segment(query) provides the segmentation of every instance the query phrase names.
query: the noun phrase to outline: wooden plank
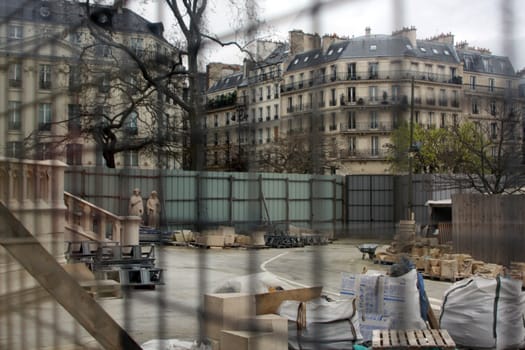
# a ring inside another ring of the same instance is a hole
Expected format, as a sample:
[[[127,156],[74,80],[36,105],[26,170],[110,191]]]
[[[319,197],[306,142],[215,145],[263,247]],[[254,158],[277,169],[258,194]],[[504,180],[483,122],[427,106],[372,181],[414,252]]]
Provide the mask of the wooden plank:
[[[444,341],[447,347],[447,348],[454,349],[456,345],[454,341],[449,334],[447,330],[440,330],[440,334],[441,334]]]
[[[41,285],[45,289],[106,349],[139,350],[141,348],[130,335],[115,322],[111,317],[62,267],[56,260],[5,206],[0,202],[0,217],[3,221],[0,230],[0,243]],[[24,244],[5,243],[3,239],[22,239]]]
[[[255,294],[256,308],[256,315],[267,314],[271,314],[276,313],[281,303],[286,300],[307,301],[320,297],[322,290],[322,286],[314,286],[316,287],[304,288],[300,288],[291,290],[277,291],[269,293]]]
[[[407,331],[403,331],[401,330],[397,332],[398,340],[398,344],[404,347],[405,347],[408,345],[407,334],[406,336]]]
[[[408,331],[407,332],[408,343],[410,347],[416,347],[418,346],[418,342],[416,338],[415,332],[412,330]]]
[[[437,330],[430,330],[431,333],[433,337],[434,341],[436,345],[441,347],[445,345],[441,335],[439,331]]]

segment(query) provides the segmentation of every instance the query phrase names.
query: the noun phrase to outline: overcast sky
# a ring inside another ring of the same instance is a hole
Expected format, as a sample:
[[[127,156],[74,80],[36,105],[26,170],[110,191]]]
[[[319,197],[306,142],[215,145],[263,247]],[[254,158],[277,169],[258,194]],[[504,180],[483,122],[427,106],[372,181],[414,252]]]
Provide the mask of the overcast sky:
[[[471,45],[490,49],[493,54],[510,56],[515,70],[525,68],[525,1],[519,0],[331,0],[319,1],[323,5],[314,17],[307,9],[318,1],[313,0],[255,0],[257,16],[266,24],[259,31],[258,36],[283,41],[288,38],[288,31],[295,29],[322,34],[335,34],[348,37],[364,35],[365,27],[370,27],[372,34],[388,34],[404,26],[415,26],[420,39],[450,32],[455,35],[455,42],[466,41]],[[209,0],[207,29],[212,33],[220,36],[231,34],[234,27],[246,22],[243,9],[233,8],[230,3],[234,0]],[[169,23],[173,23],[168,11],[163,11],[160,6],[151,3],[143,4],[144,0],[129,0],[128,5],[151,21],[164,21],[167,31],[171,27]],[[234,63],[242,63],[242,55],[232,48],[227,50],[213,46],[207,60]],[[247,0],[240,0],[241,6],[245,6]],[[241,34],[239,39],[246,39],[245,35]]]

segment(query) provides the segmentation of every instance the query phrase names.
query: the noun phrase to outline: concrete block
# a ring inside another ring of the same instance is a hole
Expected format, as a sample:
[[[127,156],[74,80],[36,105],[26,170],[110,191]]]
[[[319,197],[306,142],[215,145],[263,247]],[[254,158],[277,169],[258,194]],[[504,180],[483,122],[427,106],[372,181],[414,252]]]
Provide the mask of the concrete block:
[[[220,335],[220,343],[221,349],[250,350],[258,350],[275,349],[275,340],[271,332],[236,331],[222,331]]]
[[[205,333],[208,338],[219,340],[221,330],[234,330],[238,324],[239,319],[249,319],[255,317],[255,299],[254,295],[243,293],[218,293],[214,294],[204,294],[205,323]]]
[[[211,234],[209,235],[204,233],[196,238],[196,243],[201,245],[213,247],[223,247],[224,245],[224,236],[220,235],[215,235]]]
[[[440,263],[441,267],[440,272],[440,277],[448,279],[454,279],[457,277],[458,271],[458,264],[457,260],[453,259],[454,260],[441,260]]]

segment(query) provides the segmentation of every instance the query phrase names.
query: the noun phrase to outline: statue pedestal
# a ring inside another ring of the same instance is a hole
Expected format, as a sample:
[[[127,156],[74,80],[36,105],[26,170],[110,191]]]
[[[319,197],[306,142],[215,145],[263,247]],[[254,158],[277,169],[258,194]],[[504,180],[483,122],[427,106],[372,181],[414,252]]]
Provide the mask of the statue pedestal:
[[[121,245],[139,245],[139,230],[141,219],[139,216],[127,216],[121,217],[122,223],[122,228],[121,235],[120,239]]]

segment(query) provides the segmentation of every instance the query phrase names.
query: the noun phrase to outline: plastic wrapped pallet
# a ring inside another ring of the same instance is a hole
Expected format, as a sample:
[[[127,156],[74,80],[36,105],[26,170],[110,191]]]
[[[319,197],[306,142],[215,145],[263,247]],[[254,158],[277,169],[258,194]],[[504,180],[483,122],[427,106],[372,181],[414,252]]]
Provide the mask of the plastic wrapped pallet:
[[[493,278],[474,277],[454,283],[445,293],[440,318],[440,327],[447,330],[457,344],[469,348],[517,349],[523,342],[525,335],[525,330],[523,322],[524,299],[520,281],[500,278]]]
[[[283,301],[277,313],[281,316],[289,319],[289,341],[292,348],[309,349],[317,349],[327,347],[331,349],[346,349],[351,348],[354,341],[362,339],[359,324],[359,318],[355,303],[355,299],[350,299],[329,301],[325,298],[321,297],[302,303],[298,301]]]

